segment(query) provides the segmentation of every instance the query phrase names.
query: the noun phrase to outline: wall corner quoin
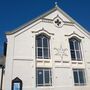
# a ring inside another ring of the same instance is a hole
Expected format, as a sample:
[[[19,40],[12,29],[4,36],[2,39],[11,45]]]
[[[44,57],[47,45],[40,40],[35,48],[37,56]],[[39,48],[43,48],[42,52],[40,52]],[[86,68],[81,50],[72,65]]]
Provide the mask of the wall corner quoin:
[[[5,73],[5,90],[8,90],[6,89],[11,90],[11,86],[12,76],[13,62],[13,58],[14,44],[14,37],[12,36],[7,36],[8,41],[6,42],[8,43],[7,47],[7,51],[6,60]]]

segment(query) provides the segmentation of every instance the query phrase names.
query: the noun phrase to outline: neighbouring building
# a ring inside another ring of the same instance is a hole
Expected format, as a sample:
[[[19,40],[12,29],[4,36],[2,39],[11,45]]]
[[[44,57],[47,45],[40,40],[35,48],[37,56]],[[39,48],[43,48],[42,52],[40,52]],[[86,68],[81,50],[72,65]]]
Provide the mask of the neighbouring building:
[[[7,38],[7,53],[6,57],[5,76],[5,85],[4,90],[90,90],[90,33],[87,31],[80,25],[56,5],[54,8],[44,14],[15,30],[11,32],[7,32],[6,36]]]

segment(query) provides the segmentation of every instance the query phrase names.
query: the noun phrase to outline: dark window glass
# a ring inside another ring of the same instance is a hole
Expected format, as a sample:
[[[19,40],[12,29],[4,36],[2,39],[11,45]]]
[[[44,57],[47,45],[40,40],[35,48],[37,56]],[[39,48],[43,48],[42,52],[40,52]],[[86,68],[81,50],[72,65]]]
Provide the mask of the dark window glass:
[[[75,40],[75,50],[79,50],[79,41]]]
[[[71,51],[71,56],[72,60],[75,60],[75,51]]]
[[[84,84],[84,72],[83,71],[79,71],[79,73],[80,83]]]
[[[43,52],[44,50],[44,58],[47,59],[48,57],[48,53],[49,53],[47,48],[44,48]]]
[[[42,40],[43,39],[39,38],[37,40],[37,45],[38,47],[42,47]]]
[[[74,83],[78,83],[78,75],[77,71],[74,71]]]
[[[49,84],[49,71],[45,71],[45,83],[48,84]]]
[[[48,40],[45,36],[45,38],[43,38],[43,47],[48,47]]]
[[[43,84],[43,70],[38,70],[38,85],[42,86]]]
[[[38,58],[42,58],[42,48],[38,48]]]
[[[70,41],[70,49],[73,50],[74,50],[74,45],[72,41]]]
[[[76,51],[77,59],[78,61],[82,60],[80,58],[80,52],[78,51]]]

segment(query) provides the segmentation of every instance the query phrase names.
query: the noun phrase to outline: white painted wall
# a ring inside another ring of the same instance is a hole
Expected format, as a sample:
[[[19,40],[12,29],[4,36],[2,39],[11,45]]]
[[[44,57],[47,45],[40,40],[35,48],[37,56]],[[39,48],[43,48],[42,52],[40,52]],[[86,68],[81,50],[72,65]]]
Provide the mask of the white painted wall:
[[[90,41],[90,36],[74,24],[63,25],[62,27],[58,28],[52,23],[47,23],[39,20],[29,26],[28,26],[20,31],[12,35],[8,35],[7,37],[8,41],[8,47],[6,60],[6,64],[5,81],[5,90],[11,90],[11,82],[15,77],[19,77],[23,82],[23,90],[31,90],[29,89],[36,90],[67,90],[90,90],[90,54],[89,56],[90,50],[90,45],[89,47]],[[40,33],[45,33],[51,37],[50,42],[50,51],[51,57],[48,61],[50,62],[44,62],[48,60],[39,60],[35,59],[35,36]],[[53,86],[47,87],[36,87],[36,66],[39,67],[48,67],[52,68],[53,72],[52,75],[53,73]],[[70,53],[70,49],[68,41],[68,39],[73,36],[75,36],[81,39],[81,48],[83,56],[83,60],[80,65],[78,62],[75,62],[75,64],[72,63]],[[72,69],[74,68],[84,68],[86,69],[87,85],[85,86],[74,86],[73,76]],[[57,11],[55,11],[55,12],[45,17],[45,18],[52,19],[57,16],[57,14],[65,21],[69,21],[67,22],[71,21],[68,19],[59,12]],[[60,56],[54,55],[58,52],[55,51],[55,48],[60,48],[61,45],[63,49],[67,49],[67,51],[65,52],[67,55],[68,56],[64,56],[62,60]],[[72,34],[74,32],[77,34]],[[43,27],[44,29],[44,30],[42,29]],[[67,35],[69,36],[66,36]],[[83,37],[85,38],[82,38]]]

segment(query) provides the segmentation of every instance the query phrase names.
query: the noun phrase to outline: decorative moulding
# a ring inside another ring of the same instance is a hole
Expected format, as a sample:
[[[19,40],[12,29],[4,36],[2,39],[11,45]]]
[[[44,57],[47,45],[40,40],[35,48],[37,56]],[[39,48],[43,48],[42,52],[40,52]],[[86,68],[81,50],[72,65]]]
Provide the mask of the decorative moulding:
[[[58,28],[62,27],[63,25],[67,25],[71,26],[75,23],[67,21],[63,21],[62,17],[61,19],[59,15],[58,15],[52,19],[44,18],[42,18],[42,22],[48,23],[52,23],[53,24]]]
[[[53,20],[53,24],[57,27],[59,28],[63,26],[64,22],[63,21],[59,16],[58,14]]]
[[[82,36],[81,36],[73,31],[74,32],[68,35],[64,35],[69,37],[73,36],[77,36],[81,38],[85,38]]]
[[[61,44],[60,47],[61,48],[54,48],[55,52],[56,50],[55,55],[60,56],[60,59],[63,60],[64,56],[68,56],[66,52],[68,49],[66,48],[64,49]]]
[[[51,33],[46,30],[43,28],[40,30],[36,31],[32,31],[32,33],[38,33],[36,34],[42,33],[46,33],[50,35],[54,35],[54,33]]]

